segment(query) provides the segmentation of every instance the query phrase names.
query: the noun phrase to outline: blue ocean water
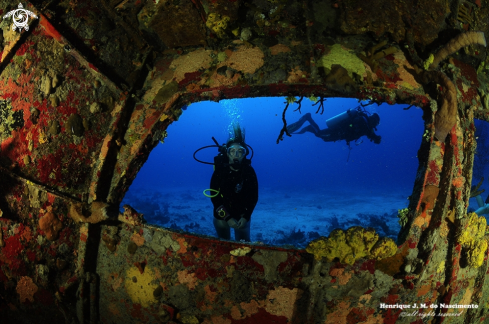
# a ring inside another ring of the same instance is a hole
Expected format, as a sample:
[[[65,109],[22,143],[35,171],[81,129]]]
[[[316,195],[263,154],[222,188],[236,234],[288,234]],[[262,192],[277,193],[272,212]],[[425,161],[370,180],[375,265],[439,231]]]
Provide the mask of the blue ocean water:
[[[477,186],[480,182],[481,184],[478,190],[484,190],[481,195],[483,201],[487,201],[489,203],[489,154],[489,126],[488,122],[475,119],[474,123],[476,130],[475,135],[477,146],[474,158],[474,162],[472,180],[472,186]],[[478,209],[478,205],[475,198],[470,198],[469,211],[470,212]]]
[[[309,133],[285,136],[283,141],[276,143],[280,131],[283,125],[282,120],[285,98],[253,98],[247,99],[223,100],[219,102],[201,102],[192,104],[184,111],[179,120],[168,127],[168,137],[154,149],[133,183],[132,187],[170,186],[185,187],[190,186],[202,188],[208,186],[212,172],[212,166],[196,162],[193,158],[194,152],[201,147],[214,144],[212,136],[222,145],[228,138],[230,124],[237,120],[246,131],[246,141],[253,149],[252,164],[259,178],[260,186],[273,187],[290,190],[291,194],[297,189],[310,190],[326,187],[343,189],[349,191],[382,191],[401,188],[411,190],[418,165],[417,154],[423,134],[422,110],[415,107],[405,110],[408,105],[371,105],[365,108],[372,113],[379,113],[381,120],[376,133],[382,136],[382,143],[378,146],[363,136],[363,142],[358,145],[351,143],[351,152],[344,141],[327,143]],[[325,110],[323,114],[315,114],[318,106],[313,106],[311,101],[304,99],[301,110],[302,114],[309,112],[321,128],[326,128],[325,120],[359,105],[357,99],[330,98],[325,103]],[[296,109],[298,104],[291,104],[287,110],[286,117],[288,124],[297,121],[302,115]],[[218,148],[210,148],[197,153],[197,159],[212,162]]]
[[[283,125],[282,116],[286,99],[278,97],[269,97],[193,103],[184,110],[179,120],[168,127],[168,136],[150,154],[149,158],[136,177],[121,205],[126,204],[143,210],[149,221],[163,226],[199,232],[198,227],[212,220],[212,206],[208,198],[203,197],[202,191],[208,188],[213,170],[213,166],[196,162],[192,156],[197,149],[214,144],[212,136],[222,145],[227,141],[231,123],[238,122],[245,129],[246,141],[253,149],[252,163],[258,178],[260,190],[260,198],[255,212],[278,220],[287,218],[267,208],[274,204],[276,210],[298,198],[295,218],[297,222],[292,231],[296,231],[296,227],[326,235],[326,230],[319,226],[307,227],[307,222],[316,222],[319,217],[327,219],[329,208],[337,220],[332,222],[340,225],[343,215],[356,215],[358,220],[364,215],[380,212],[370,204],[382,205],[382,196],[399,194],[399,201],[394,208],[386,205],[385,216],[394,218],[393,222],[397,225],[396,210],[407,207],[407,197],[411,194],[418,166],[417,151],[423,138],[422,110],[414,106],[408,109],[406,105],[368,105],[366,111],[379,114],[380,120],[376,133],[383,137],[380,145],[375,144],[364,137],[349,148],[345,142],[325,142],[310,133],[287,135],[277,145],[277,139]],[[323,113],[316,113],[318,106],[313,106],[313,102],[304,97],[300,113],[297,104],[291,104],[286,113],[287,124],[295,122],[305,113],[310,112],[320,128],[326,128],[326,120],[360,104],[357,99],[329,98],[325,101]],[[346,200],[340,203],[342,208],[350,204],[348,200],[358,198],[371,203],[362,210],[362,206],[352,201],[353,210],[342,215],[342,209],[332,209],[335,204],[327,199]],[[211,162],[218,152],[216,146],[198,151],[196,157],[200,160]],[[175,206],[177,197],[172,198],[171,192],[180,192],[185,191],[185,203]],[[266,195],[279,191],[282,202]],[[207,205],[193,209],[201,199],[207,199]],[[146,192],[171,191],[166,195],[158,194],[142,195]],[[169,209],[173,206],[182,212],[173,217]],[[164,221],[158,222],[158,218],[166,217]],[[196,221],[188,226],[189,219]],[[260,232],[259,238],[267,241]],[[314,202],[303,203],[309,198]],[[391,237],[398,227],[389,233]]]

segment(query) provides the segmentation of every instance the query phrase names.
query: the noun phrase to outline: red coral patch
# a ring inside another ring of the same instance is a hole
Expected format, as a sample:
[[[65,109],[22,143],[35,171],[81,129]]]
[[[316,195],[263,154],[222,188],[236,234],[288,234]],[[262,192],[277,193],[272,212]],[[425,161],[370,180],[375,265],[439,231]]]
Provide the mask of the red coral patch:
[[[364,322],[367,318],[367,317],[364,311],[357,308],[353,308],[348,314],[346,318],[348,324],[359,323]]]

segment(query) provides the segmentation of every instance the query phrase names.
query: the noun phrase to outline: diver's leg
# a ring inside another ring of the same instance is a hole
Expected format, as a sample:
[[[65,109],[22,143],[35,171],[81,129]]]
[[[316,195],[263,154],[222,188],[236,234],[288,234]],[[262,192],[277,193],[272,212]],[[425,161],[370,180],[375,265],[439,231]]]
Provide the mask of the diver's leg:
[[[332,129],[326,128],[328,129],[324,129],[317,133],[316,136],[322,139],[323,141],[328,142],[335,142],[341,140],[343,140],[342,135],[338,130]]]
[[[318,135],[315,128],[311,125],[309,125],[303,128],[299,131],[294,133],[295,134],[302,134],[308,132],[312,133],[317,136],[318,136]]]
[[[243,241],[250,242],[250,221],[248,221],[244,227],[235,229],[235,240],[238,241],[245,240]]]
[[[310,132],[314,133],[314,134],[319,137],[319,135],[321,132],[321,131],[318,125],[312,118],[310,114],[309,112],[308,120],[310,124],[310,126],[315,130]]]
[[[226,221],[222,220],[219,220],[214,217],[213,218],[213,223],[217,233],[217,236],[222,239],[229,240],[230,240],[230,228]]]
[[[289,133],[293,133],[302,127],[306,120],[307,121],[311,122],[312,118],[310,113],[306,113],[305,115],[301,117],[298,121],[287,126],[287,130]]]
[[[319,130],[319,129],[318,125],[311,119],[312,123],[309,125],[303,128],[299,131],[294,133],[295,134],[302,134],[308,132],[312,133],[317,137],[321,138],[323,141],[328,142],[334,142],[343,139],[341,133],[334,129],[325,128],[327,129]]]

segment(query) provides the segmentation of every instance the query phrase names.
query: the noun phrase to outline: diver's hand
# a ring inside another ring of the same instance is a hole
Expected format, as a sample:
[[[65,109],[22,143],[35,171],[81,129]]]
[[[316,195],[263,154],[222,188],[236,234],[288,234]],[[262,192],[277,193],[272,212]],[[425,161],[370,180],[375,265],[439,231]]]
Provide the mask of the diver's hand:
[[[238,222],[238,227],[239,229],[244,228],[247,223],[247,220],[243,217],[242,216]]]
[[[231,227],[237,229],[235,228],[239,228],[238,226],[238,222],[235,222],[237,221],[233,218],[229,218],[231,219],[227,220],[227,224]]]
[[[221,218],[225,220],[229,215],[229,214],[224,206],[225,205],[220,205],[222,206],[219,206],[216,210],[217,215]]]
[[[380,144],[381,140],[381,136],[379,136],[375,138],[374,141],[375,144]]]

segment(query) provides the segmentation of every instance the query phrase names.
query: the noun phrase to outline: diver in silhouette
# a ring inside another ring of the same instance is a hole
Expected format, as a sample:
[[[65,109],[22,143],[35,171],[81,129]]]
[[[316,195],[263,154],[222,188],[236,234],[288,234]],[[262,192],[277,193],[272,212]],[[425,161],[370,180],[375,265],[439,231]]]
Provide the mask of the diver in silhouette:
[[[236,241],[250,241],[250,219],[258,200],[258,181],[250,160],[246,158],[249,152],[245,140],[244,133],[237,123],[234,127],[234,136],[230,138],[225,146],[226,153],[221,155],[220,163],[216,163],[214,172],[211,179],[210,188],[218,194],[210,197],[214,207],[214,216],[213,223],[219,238],[230,240],[230,228],[234,229]]]
[[[370,114],[359,106],[354,109],[350,109],[326,121],[328,128],[321,130],[314,120],[312,118],[310,113],[307,113],[296,122],[287,126],[287,130],[289,133],[302,134],[309,131],[326,142],[334,142],[342,140],[345,140],[348,145],[353,141],[357,141],[360,137],[365,136],[376,144],[380,144],[381,140],[381,137],[375,133],[376,128],[380,121],[378,113]],[[308,121],[309,125],[299,130],[306,121]]]

